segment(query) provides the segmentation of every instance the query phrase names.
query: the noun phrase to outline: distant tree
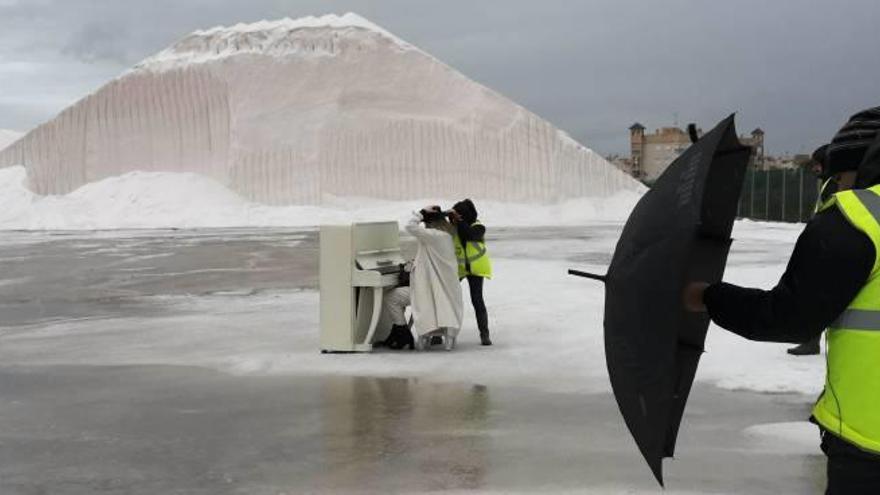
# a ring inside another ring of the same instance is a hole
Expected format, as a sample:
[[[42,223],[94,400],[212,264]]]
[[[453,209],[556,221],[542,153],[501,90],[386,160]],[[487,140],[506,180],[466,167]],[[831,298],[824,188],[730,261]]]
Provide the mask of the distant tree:
[[[800,167],[809,168],[812,166],[812,160],[810,155],[802,154],[796,154],[792,160],[796,166]]]

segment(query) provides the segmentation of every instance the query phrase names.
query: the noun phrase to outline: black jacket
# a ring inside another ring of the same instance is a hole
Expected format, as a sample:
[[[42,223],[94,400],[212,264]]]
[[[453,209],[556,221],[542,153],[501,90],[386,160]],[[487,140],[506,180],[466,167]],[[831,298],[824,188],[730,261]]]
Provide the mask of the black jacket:
[[[871,272],[876,256],[874,247],[867,235],[853,227],[836,206],[817,214],[807,225],[797,240],[786,270],[778,284],[770,291],[736,286],[722,282],[711,285],[704,293],[704,301],[711,319],[721,327],[751,340],[795,343],[804,342],[816,337],[844,311],[864,285]],[[856,185],[861,189],[880,182],[880,137],[859,167]]]
[[[473,203],[470,199],[466,199],[455,204],[453,208],[463,219],[456,224],[457,233],[460,240],[463,244],[470,241],[483,242],[486,230],[482,224],[474,225],[477,220],[478,213]]]
[[[850,224],[839,210],[835,207],[819,214],[809,223],[799,237],[785,272],[776,287],[769,291],[741,287],[723,282],[711,285],[703,295],[710,318],[721,327],[751,340],[800,343],[818,336],[850,303],[866,282],[875,261],[875,250],[869,238]]]

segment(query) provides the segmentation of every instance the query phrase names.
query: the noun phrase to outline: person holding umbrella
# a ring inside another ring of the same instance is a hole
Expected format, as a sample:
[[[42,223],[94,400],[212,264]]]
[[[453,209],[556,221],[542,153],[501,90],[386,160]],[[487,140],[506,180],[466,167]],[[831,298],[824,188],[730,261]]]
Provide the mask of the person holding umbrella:
[[[822,449],[827,457],[828,495],[880,493],[880,106],[856,113],[837,133],[827,149],[827,165],[838,190],[807,225],[797,241],[786,270],[776,287],[769,291],[722,283],[692,282],[686,285],[683,296],[685,308],[692,312],[705,312],[719,326],[751,340],[775,342],[801,342],[818,336],[827,328],[827,376],[825,389],[814,407],[811,420],[820,426]]]
[[[816,149],[811,156],[811,169],[821,183],[820,191],[816,203],[814,210],[814,214],[819,212],[837,191],[836,184],[829,175],[826,163],[826,152],[829,145],[825,144]],[[816,355],[820,354],[820,346],[821,334],[810,340],[800,344],[795,347],[787,349],[788,354],[796,356],[803,356]]]
[[[492,277],[492,267],[485,243],[485,228],[478,220],[478,213],[473,202],[468,198],[455,204],[449,212],[449,216],[456,228],[454,241],[458,265],[459,279],[467,279],[472,303],[477,321],[481,345],[486,346],[493,345],[489,333],[488,315],[483,296],[483,280]]]

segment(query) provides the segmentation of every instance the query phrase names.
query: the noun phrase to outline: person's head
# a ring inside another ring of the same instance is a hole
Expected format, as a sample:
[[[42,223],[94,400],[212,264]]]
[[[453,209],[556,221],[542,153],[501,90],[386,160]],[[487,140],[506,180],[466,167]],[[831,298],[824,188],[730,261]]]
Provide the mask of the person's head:
[[[878,137],[867,151],[859,169],[856,181],[856,187],[861,188],[868,188],[880,183],[880,134]]]
[[[825,144],[817,148],[811,155],[810,166],[811,171],[818,177],[822,179],[826,179],[830,177],[827,168],[827,150],[829,145]]]
[[[829,144],[825,152],[827,173],[838,183],[838,190],[850,189],[856,185],[858,172],[870,147],[877,139],[880,132],[880,107],[875,107],[856,113],[848,121],[837,133]]]
[[[465,199],[455,204],[452,209],[460,216],[463,221],[469,224],[475,223],[478,217],[478,213],[473,202],[469,199]]]
[[[436,205],[432,205],[421,210],[422,220],[425,224],[426,228],[440,230],[452,235],[455,231],[455,227],[447,220],[447,212],[442,211],[441,207]]]
[[[427,228],[443,229],[444,228],[443,224],[447,223],[445,214],[439,205],[433,205],[423,208],[420,212],[422,220]]]

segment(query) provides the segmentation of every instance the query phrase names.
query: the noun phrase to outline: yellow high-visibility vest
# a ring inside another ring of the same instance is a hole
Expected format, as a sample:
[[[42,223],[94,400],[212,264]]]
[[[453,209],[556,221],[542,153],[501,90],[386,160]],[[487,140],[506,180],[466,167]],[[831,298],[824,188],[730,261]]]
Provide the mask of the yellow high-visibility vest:
[[[856,228],[868,236],[875,248],[876,257],[868,280],[844,312],[829,327],[826,334],[827,350],[827,362],[825,390],[813,409],[813,416],[818,423],[829,432],[866,451],[880,454],[880,184],[867,189],[843,191],[834,195],[832,200],[822,209],[836,206],[851,223]]]
[[[823,200],[823,194],[825,194],[826,189],[828,189],[833,179],[829,178],[824,181],[821,186],[819,190],[818,197],[814,209],[814,214],[819,212],[825,209],[830,206],[834,200],[832,194],[832,197],[824,201]]]
[[[453,237],[454,241],[456,256],[458,260],[458,269],[459,279],[469,275],[474,275],[486,278],[491,278],[492,274],[492,270],[491,261],[485,243],[481,241],[474,241],[462,242],[457,233]],[[482,225],[478,220],[471,225]]]

